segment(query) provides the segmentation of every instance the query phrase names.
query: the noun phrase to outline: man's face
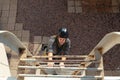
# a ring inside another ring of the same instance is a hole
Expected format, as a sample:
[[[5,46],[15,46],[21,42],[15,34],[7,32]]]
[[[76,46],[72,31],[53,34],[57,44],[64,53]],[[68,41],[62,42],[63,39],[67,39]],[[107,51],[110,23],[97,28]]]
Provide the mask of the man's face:
[[[58,37],[59,44],[62,45],[65,43],[66,39],[67,38],[64,38]]]

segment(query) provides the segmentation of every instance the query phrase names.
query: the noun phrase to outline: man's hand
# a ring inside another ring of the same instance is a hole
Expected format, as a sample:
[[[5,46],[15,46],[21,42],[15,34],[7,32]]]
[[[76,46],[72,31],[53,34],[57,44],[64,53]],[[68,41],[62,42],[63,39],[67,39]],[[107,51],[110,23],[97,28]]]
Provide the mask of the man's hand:
[[[48,60],[52,60],[53,53],[48,53]]]
[[[48,60],[52,60],[53,53],[48,53]],[[54,62],[48,62],[47,65],[49,67],[53,67],[54,66]]]
[[[63,62],[60,62],[59,66],[62,68],[66,67],[65,66]]]
[[[47,65],[49,67],[53,67],[54,66],[54,62],[48,62]]]
[[[60,62],[59,66],[62,68],[66,67],[65,66],[64,62]],[[64,55],[61,60],[64,61],[66,60],[66,57]]]

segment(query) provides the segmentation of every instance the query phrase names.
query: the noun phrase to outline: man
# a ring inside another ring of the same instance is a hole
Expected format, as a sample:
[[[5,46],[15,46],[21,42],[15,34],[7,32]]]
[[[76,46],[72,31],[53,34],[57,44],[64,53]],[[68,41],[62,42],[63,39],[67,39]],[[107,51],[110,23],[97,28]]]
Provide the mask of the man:
[[[59,35],[53,36],[51,37],[48,44],[48,53],[47,51],[48,55],[48,58],[49,56],[48,60],[53,60],[52,56],[57,55],[65,55],[69,54],[70,46],[71,43],[68,37],[69,33],[68,35],[68,31],[67,28],[60,28],[58,34]],[[49,62],[48,65],[49,67],[53,67],[54,63],[53,62]],[[59,66],[60,64],[60,67],[64,67],[64,62],[60,62]],[[66,60],[66,57],[63,56],[61,59],[62,60]]]

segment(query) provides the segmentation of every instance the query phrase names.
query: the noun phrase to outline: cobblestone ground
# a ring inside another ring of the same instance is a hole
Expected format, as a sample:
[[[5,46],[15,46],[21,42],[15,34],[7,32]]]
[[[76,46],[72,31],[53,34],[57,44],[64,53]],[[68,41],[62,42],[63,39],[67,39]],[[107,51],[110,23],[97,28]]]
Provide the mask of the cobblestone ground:
[[[29,30],[30,30],[31,39],[31,43],[33,40],[33,36],[36,35],[45,36],[49,36],[57,33],[57,31],[60,27],[64,27],[64,26],[68,28],[69,32],[70,36],[69,34],[72,43],[71,52],[70,54],[89,54],[89,53],[97,44],[103,37],[106,34],[113,31],[120,31],[120,14],[115,14],[109,13],[103,14],[105,13],[97,13],[99,14],[93,13],[68,13],[67,10],[67,0],[18,0],[17,23],[18,22],[23,23],[24,27],[24,29]],[[105,69],[119,69],[120,65],[120,46],[118,45],[116,46],[105,54],[104,57],[104,63]]]

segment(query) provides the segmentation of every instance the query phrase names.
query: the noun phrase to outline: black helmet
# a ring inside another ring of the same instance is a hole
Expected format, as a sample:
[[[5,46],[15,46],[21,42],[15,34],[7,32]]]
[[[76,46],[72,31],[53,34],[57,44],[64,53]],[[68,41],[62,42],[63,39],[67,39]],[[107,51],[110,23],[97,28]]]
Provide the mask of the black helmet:
[[[62,38],[68,38],[68,32],[67,28],[60,28],[59,31],[59,36]]]

